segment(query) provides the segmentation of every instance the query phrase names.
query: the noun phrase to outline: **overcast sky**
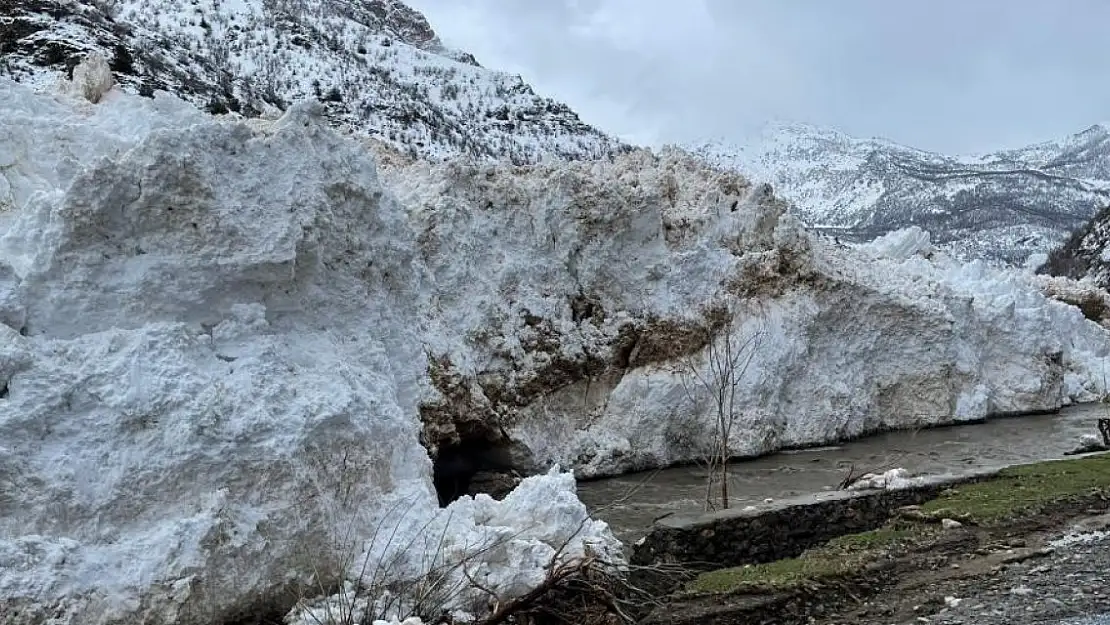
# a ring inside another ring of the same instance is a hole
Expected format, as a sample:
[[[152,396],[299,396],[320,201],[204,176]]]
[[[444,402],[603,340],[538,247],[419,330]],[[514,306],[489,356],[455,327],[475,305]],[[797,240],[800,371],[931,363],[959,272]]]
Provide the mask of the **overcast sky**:
[[[425,14],[446,44],[473,53],[483,65],[522,75],[537,91],[570,104],[586,121],[636,143],[687,142],[707,138],[741,140],[770,120],[801,121],[835,128],[864,137],[881,136],[915,147],[951,153],[983,152],[1060,137],[1110,119],[1110,47],[1106,35],[1110,17],[1109,0],[407,0]]]

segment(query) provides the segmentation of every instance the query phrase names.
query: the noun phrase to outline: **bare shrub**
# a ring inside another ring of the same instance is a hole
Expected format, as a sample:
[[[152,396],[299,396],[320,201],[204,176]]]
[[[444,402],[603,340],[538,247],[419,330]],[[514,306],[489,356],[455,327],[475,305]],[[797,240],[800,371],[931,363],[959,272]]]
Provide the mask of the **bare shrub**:
[[[403,500],[387,510],[369,538],[371,546],[363,556],[351,541],[341,562],[328,564],[329,571],[344,570],[353,578],[338,589],[324,581],[330,576],[318,573],[314,598],[300,597],[289,625],[372,625],[376,620],[401,622],[414,617],[426,625],[436,625],[460,622],[450,611],[463,605],[471,608],[471,625],[500,625],[506,623],[537,625],[564,623],[570,625],[637,623],[651,610],[661,606],[668,590],[694,576],[687,566],[675,564],[640,566],[614,561],[585,542],[582,549],[571,549],[598,511],[582,520],[555,548],[546,564],[542,581],[521,595],[507,596],[482,580],[481,573],[488,568],[484,556],[519,537],[525,530],[499,536],[483,545],[464,545],[462,549],[452,549],[448,542],[450,511],[445,525],[433,531],[436,517],[429,518],[404,542],[399,538],[414,521],[410,516],[412,500]],[[418,573],[399,580],[397,570],[413,569],[411,561],[403,561],[412,553],[424,553]],[[600,510],[620,504],[649,482],[654,473]]]
[[[369,540],[371,546],[363,553],[357,541],[349,541],[338,562],[328,568],[352,574],[353,580],[349,580],[339,589],[328,586],[327,579],[334,577],[319,571],[315,574],[317,598],[300,597],[295,611],[298,615],[296,625],[369,625],[378,620],[405,619],[415,617],[428,624],[449,621],[448,607],[470,589],[466,567],[479,561],[487,552],[513,539],[515,535],[501,538],[486,545],[465,546],[463,557],[453,561],[446,558],[446,538],[451,525],[450,515],[438,533],[430,531],[437,517],[429,517],[408,540],[401,540],[402,529],[416,521],[408,517],[412,509],[410,500],[402,500],[385,513],[375,527]],[[417,574],[399,579],[395,571],[410,567],[403,560],[415,552],[423,554]],[[380,558],[374,560],[375,547],[382,546]]]
[[[680,361],[683,388],[691,410],[697,410],[702,397],[709,397],[713,419],[709,440],[699,457],[707,469],[705,500],[706,510],[729,508],[728,470],[734,453],[731,444],[734,427],[744,414],[743,407],[739,405],[739,392],[749,366],[763,338],[763,331],[757,331],[743,338],[736,334],[736,306],[729,306],[717,328],[716,336],[707,336],[704,352],[685,357]]]

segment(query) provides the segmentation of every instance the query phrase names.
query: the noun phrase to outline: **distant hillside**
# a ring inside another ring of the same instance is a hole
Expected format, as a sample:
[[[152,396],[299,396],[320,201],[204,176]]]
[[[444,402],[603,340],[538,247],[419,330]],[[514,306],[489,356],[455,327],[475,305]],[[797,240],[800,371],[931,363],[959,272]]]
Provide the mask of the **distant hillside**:
[[[930,231],[941,246],[963,258],[985,258],[1020,264],[1033,252],[1048,252],[1091,217],[1099,207],[1110,203],[1110,129],[1100,124],[1063,140],[973,157],[944,156],[877,139],[858,139],[835,131],[797,124],[771,125],[759,140],[741,148],[717,143],[700,146],[696,151],[712,162],[744,171],[753,177],[772,182],[778,192],[792,202],[797,213],[808,224],[850,239],[865,239],[915,224]]]

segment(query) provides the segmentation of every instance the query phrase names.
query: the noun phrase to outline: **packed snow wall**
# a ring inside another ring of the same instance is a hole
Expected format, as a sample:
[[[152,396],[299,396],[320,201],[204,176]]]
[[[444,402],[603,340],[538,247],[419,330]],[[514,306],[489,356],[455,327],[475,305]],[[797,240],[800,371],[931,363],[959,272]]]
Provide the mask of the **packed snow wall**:
[[[211,118],[166,95],[145,99],[109,91],[95,106],[72,96],[39,95],[6,81],[0,84],[0,575],[0,606],[31,624],[49,613],[64,623],[209,623],[234,617],[305,586],[313,575],[349,576],[347,552],[398,563],[390,575],[418,574],[421,554],[384,558],[374,530],[404,509],[403,528],[437,528],[439,509],[428,453],[464,450],[521,473],[543,473],[556,464],[586,477],[659,466],[698,457],[712,431],[713,403],[689,384],[689,373],[705,371],[706,346],[730,339],[752,355],[738,387],[734,453],[757,454],[787,445],[825,442],[879,428],[935,424],[999,413],[1045,410],[1098,395],[1107,334],[1073,307],[1046,299],[1020,275],[952,263],[931,252],[925,233],[904,232],[861,250],[843,249],[800,228],[769,188],[707,166],[685,153],[636,151],[601,163],[550,163],[526,167],[411,162],[330,130],[312,105],[297,105],[276,122]],[[462,551],[492,537],[514,536],[482,566],[487,583],[511,595],[535,583],[544,559],[572,528],[596,550],[614,547],[604,524],[588,524],[566,475],[527,480],[505,505],[464,497],[453,505],[451,528],[433,533]],[[481,597],[468,597],[456,608],[469,610]]]
[[[698,380],[712,377],[709,344],[720,354],[725,345],[750,352],[740,362],[730,449],[736,456],[757,455],[785,447],[831,442],[888,428],[929,426],[1009,414],[1047,411],[1102,395],[1109,334],[1074,306],[1047,299],[1031,274],[955,262],[934,249],[927,233],[915,228],[897,232],[860,248],[849,248],[804,230],[767,185],[754,185],[734,173],[713,169],[684,152],[665,150],[655,155],[641,150],[605,163],[548,164],[527,168],[426,164],[383,153],[381,174],[408,211],[422,263],[436,279],[426,310],[442,311],[430,323],[449,325],[433,331],[432,398],[421,403],[426,439],[433,443],[477,436],[503,440],[521,467],[539,470],[553,462],[575,467],[580,478],[606,475],[702,459],[715,426],[716,399]]]
[[[67,96],[36,95],[12,83],[0,82],[0,429],[0,623],[210,625],[263,614],[364,572],[385,581],[418,578],[434,553],[469,558],[481,585],[510,597],[534,586],[557,549],[617,554],[606,525],[589,521],[569,475],[540,475],[520,485],[505,504],[468,498],[441,512],[431,481],[431,460],[421,443],[417,404],[425,363],[420,291],[430,288],[401,207],[381,188],[372,159],[319,121],[314,106],[297,107],[275,123],[218,122],[167,96],[145,99],[109,92],[96,106]],[[450,608],[467,612],[488,603],[489,596],[476,591],[453,597]]]

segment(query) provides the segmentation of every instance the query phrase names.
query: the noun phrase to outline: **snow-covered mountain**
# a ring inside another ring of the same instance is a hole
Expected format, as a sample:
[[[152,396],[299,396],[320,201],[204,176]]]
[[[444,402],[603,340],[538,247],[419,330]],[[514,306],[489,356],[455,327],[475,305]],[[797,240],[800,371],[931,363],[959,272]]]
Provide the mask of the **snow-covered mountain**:
[[[772,182],[806,224],[850,240],[866,239],[915,224],[931,232],[940,246],[961,257],[994,259],[1014,263],[1024,262],[1031,252],[1048,252],[1110,200],[1110,128],[1100,124],[1065,139],[997,153],[967,157],[947,156],[910,148],[880,139],[859,139],[834,131],[801,124],[772,124],[759,138],[740,148],[718,142],[702,145],[696,151],[715,164],[739,169],[756,178]]]
[[[519,77],[481,67],[471,55],[446,48],[421,14],[396,0],[6,0],[0,3],[0,75],[38,86],[54,84],[91,50],[107,58],[120,85],[140,95],[163,89],[213,112],[239,112],[251,116],[310,97],[324,102],[329,118],[422,158],[467,154],[487,158],[507,158],[516,163],[533,162],[547,155],[569,158],[605,157],[624,146],[581,120],[566,105],[535,94]]]

